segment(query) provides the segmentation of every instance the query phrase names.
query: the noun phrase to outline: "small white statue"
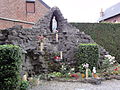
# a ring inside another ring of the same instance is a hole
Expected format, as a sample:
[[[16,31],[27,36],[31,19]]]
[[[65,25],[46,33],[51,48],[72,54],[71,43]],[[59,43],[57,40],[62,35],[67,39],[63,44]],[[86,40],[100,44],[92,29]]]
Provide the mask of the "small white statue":
[[[52,29],[53,33],[55,33],[57,29],[57,22],[55,18],[55,15],[52,20]]]
[[[22,80],[27,81],[27,75],[25,75],[27,74],[23,75]]]
[[[96,67],[93,67],[93,72],[95,75],[96,71]]]
[[[96,74],[96,67],[93,67],[92,74],[93,79],[94,78],[98,78],[98,76]]]

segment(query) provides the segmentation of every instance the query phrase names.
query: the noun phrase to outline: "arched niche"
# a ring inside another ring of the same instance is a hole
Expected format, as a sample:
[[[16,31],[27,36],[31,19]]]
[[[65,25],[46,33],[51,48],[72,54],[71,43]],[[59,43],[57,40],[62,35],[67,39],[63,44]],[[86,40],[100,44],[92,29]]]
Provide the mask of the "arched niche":
[[[52,15],[50,22],[50,31],[53,32],[52,27],[52,21],[55,16],[55,20],[57,21],[57,28],[55,28],[59,31],[57,32],[60,32],[60,15],[59,15],[57,10],[55,10]]]

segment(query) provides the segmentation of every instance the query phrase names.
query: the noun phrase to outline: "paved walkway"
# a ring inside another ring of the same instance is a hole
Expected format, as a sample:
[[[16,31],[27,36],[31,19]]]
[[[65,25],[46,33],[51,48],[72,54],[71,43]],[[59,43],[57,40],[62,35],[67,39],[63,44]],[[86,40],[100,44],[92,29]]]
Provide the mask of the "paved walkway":
[[[40,85],[30,90],[120,90],[120,80],[109,80],[107,81],[101,81],[103,82],[99,85],[97,85],[87,84],[89,83],[85,84],[87,83],[73,82],[63,82],[51,81],[47,82],[49,81],[42,81]]]

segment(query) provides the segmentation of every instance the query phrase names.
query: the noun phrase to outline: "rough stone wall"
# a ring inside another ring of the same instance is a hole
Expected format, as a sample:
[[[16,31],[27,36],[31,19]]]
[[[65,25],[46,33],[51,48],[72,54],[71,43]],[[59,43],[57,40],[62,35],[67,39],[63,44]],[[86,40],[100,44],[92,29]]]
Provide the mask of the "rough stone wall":
[[[0,32],[0,43],[1,45],[6,44],[12,44],[17,45],[21,47],[24,54],[23,59],[23,71],[27,71],[28,73],[32,73],[37,72],[35,73],[44,72],[44,68],[46,71],[46,67],[47,68],[45,63],[44,60],[44,52],[41,52],[37,49],[39,45],[38,46],[38,41],[36,37],[40,35],[39,31],[35,31],[32,29],[23,29],[22,26],[16,26],[8,29],[2,30]],[[40,67],[37,67],[38,66]]]
[[[20,26],[15,26],[15,27],[3,30],[0,31],[0,44],[10,44],[19,45],[22,49],[24,53],[25,56],[23,58],[24,61],[23,66],[23,70],[28,72],[29,73],[34,73],[38,74],[43,72],[47,72],[48,69],[47,64],[45,57],[46,56],[46,52],[53,53],[58,53],[61,51],[63,51],[63,59],[67,61],[66,62],[70,63],[74,63],[75,59],[74,61],[73,55],[74,57],[74,52],[77,46],[81,43],[95,43],[91,38],[90,36],[85,34],[84,32],[79,32],[81,31],[77,29],[68,23],[67,22],[67,21],[62,15],[60,11],[57,7],[54,7],[41,19],[36,23],[32,29],[24,29]],[[55,36],[55,32],[54,34],[51,30],[51,20],[54,15],[57,19],[58,25],[57,31],[58,30],[59,41],[57,42],[56,43]],[[37,36],[39,36],[42,35],[45,37],[44,42],[44,51],[42,52],[41,53],[39,49],[39,44],[37,38]],[[107,54],[107,52],[102,48],[100,48],[101,55],[103,54]]]
[[[41,35],[46,36],[45,47],[46,45],[46,50],[50,52],[54,52],[63,51],[64,58],[65,58],[69,61],[73,61],[70,59],[73,59],[74,53],[75,48],[81,43],[95,43],[90,36],[85,34],[84,32],[80,32],[80,30],[74,27],[70,24],[67,21],[62,15],[62,13],[60,11],[57,7],[53,7],[55,8],[52,8],[48,14],[47,14],[35,24],[33,28],[34,30],[38,30],[41,34]],[[58,23],[58,27],[59,41],[58,43],[55,43],[55,41],[52,37],[51,35],[54,35],[55,37],[55,34],[51,32],[50,27],[51,19],[54,15],[57,19]],[[100,51],[102,55],[104,54],[108,54],[101,46]]]

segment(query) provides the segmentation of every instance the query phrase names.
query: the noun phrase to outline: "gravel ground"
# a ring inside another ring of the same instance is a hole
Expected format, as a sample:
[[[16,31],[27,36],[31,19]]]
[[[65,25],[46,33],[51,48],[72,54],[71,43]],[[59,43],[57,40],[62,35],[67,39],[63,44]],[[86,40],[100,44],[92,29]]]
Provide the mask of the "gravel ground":
[[[109,80],[107,81],[101,81],[103,82],[99,85],[93,85],[88,83],[74,82],[64,82],[50,81],[41,81],[40,85],[35,87],[29,90],[120,90],[120,80]]]

